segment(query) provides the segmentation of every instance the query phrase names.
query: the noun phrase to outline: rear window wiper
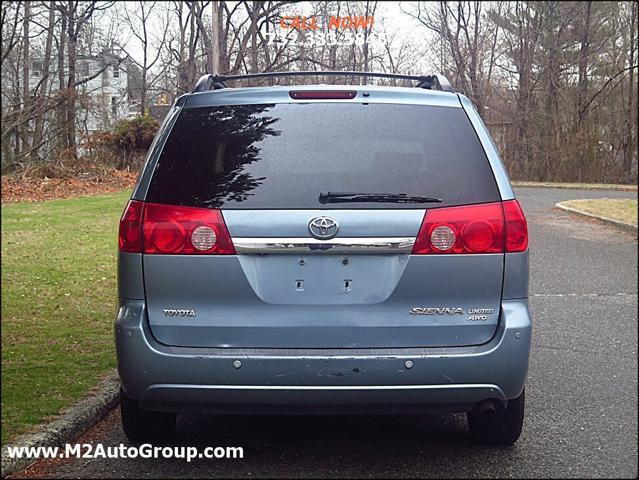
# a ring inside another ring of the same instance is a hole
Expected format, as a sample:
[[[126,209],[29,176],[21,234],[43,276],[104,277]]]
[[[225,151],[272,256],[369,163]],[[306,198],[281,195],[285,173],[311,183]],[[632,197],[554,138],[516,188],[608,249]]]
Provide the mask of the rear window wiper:
[[[317,200],[322,204],[329,203],[363,202],[398,203],[441,203],[443,199],[424,196],[411,196],[404,193],[393,194],[385,193],[364,193],[342,192],[321,192]]]

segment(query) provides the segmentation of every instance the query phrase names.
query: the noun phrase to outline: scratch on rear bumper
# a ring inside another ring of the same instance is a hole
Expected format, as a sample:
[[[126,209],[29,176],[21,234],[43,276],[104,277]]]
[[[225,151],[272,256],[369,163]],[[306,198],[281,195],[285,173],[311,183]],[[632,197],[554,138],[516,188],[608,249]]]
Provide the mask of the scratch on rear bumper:
[[[371,406],[444,404],[467,406],[489,398],[505,400],[517,397],[524,387],[528,368],[531,331],[531,322],[526,299],[502,302],[502,311],[499,327],[493,339],[483,345],[450,348],[334,349],[241,349],[168,347],[156,341],[149,330],[144,301],[122,300],[115,324],[116,344],[120,377],[125,391],[145,408],[182,410],[191,408],[218,411],[230,406],[344,405],[366,405]],[[411,359],[412,368],[406,368],[405,361]],[[234,366],[234,360],[241,360],[241,367]]]

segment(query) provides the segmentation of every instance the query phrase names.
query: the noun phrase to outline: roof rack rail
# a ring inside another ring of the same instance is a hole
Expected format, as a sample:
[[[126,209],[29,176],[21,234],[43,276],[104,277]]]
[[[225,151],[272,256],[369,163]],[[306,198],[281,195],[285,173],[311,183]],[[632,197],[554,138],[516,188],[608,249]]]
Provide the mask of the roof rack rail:
[[[200,77],[191,93],[227,88],[224,82],[231,80],[235,80],[265,78],[282,77],[287,76],[352,76],[386,78],[418,81],[415,87],[427,89],[434,89],[449,92],[454,92],[453,88],[445,76],[437,74],[420,76],[378,72],[342,71],[292,71],[288,72],[270,72],[239,75],[218,75],[206,74]]]

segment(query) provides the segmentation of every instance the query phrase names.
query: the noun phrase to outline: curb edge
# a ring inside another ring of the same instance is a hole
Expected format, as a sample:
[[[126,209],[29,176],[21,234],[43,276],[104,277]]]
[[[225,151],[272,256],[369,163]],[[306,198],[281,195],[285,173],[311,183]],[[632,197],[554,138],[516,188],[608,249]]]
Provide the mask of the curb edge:
[[[634,233],[638,232],[638,225],[623,222],[606,217],[590,213],[582,210],[567,206],[562,204],[564,202],[559,202],[555,204],[555,207],[560,209],[571,213],[588,217],[596,219],[605,223],[611,224],[624,230]]]
[[[30,458],[10,458],[8,454],[8,447],[36,447],[61,447],[79,437],[103,418],[119,403],[119,378],[117,373],[114,369],[98,386],[95,392],[66,408],[52,421],[39,427],[35,431],[24,434],[16,438],[13,442],[2,447],[0,477],[4,478],[28,467],[38,459]]]

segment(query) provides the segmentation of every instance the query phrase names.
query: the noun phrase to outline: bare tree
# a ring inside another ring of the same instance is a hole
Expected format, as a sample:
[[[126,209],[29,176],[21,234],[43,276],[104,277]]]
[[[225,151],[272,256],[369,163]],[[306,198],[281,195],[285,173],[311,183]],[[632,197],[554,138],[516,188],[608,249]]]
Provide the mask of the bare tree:
[[[417,2],[415,8],[406,12],[436,34],[441,45],[443,57],[453,60],[444,66],[444,72],[450,75],[456,88],[468,95],[475,104],[480,115],[484,115],[484,104],[495,60],[495,46],[499,28],[498,24],[489,21],[485,8],[501,9],[501,2],[497,2],[491,7],[486,7],[482,1],[456,1],[454,2],[438,2],[434,4],[427,2]]]
[[[211,42],[210,53],[211,57],[210,64],[210,72],[214,74],[220,74],[220,56],[221,44],[220,37],[222,33],[222,10],[220,6],[220,2],[213,0],[211,3],[212,7],[211,12]]]
[[[165,66],[153,72],[154,67],[158,64],[166,42],[170,19],[167,11],[156,15],[161,8],[156,1],[150,2],[139,1],[134,4],[125,4],[124,11],[126,23],[134,36],[140,43],[142,54],[142,62],[137,61],[133,56],[129,55],[130,60],[141,69],[140,103],[140,112],[143,116],[147,110],[149,91],[164,73]],[[155,41],[149,30],[153,26],[156,30]],[[153,18],[158,18],[161,23],[152,23]]]
[[[67,54],[66,58],[68,71],[64,94],[66,98],[65,133],[65,139],[64,143],[67,148],[67,154],[72,157],[77,157],[77,145],[76,134],[77,130],[76,119],[76,107],[78,82],[76,66],[78,51],[78,40],[81,32],[86,26],[96,12],[110,8],[114,2],[100,2],[94,1],[84,2],[69,0],[55,3],[55,7],[64,19],[67,48]]]
[[[637,162],[637,90],[635,80],[635,71],[631,71],[628,77],[627,111],[625,123],[624,146],[624,164],[623,169],[628,178],[632,180],[632,174],[633,162]],[[628,52],[628,65],[633,66],[637,64],[637,2],[632,2],[628,12],[629,24],[628,35],[629,39],[627,48]]]
[[[49,78],[51,74],[51,64],[54,30],[55,16],[54,1],[50,0],[48,10],[48,21],[46,37],[46,42],[44,56],[42,64],[42,79],[37,92],[37,99],[35,103],[42,108],[47,102],[49,82]],[[44,142],[44,134],[45,116],[46,110],[36,116],[33,139],[32,158],[32,162],[39,160],[38,151]]]
[[[191,89],[198,76],[206,72],[230,74],[279,70],[379,70],[397,73],[423,73],[430,64],[451,79],[456,89],[470,97],[493,133],[513,178],[553,180],[637,181],[637,2],[496,1],[406,2],[401,8],[407,25],[422,25],[421,35],[391,28],[377,12],[388,9],[375,0],[321,2],[192,0],[183,2],[136,1],[118,5],[108,1],[53,0],[4,2],[2,6],[2,167],[18,168],[65,154],[76,157],[78,132],[96,106],[90,102],[86,84],[109,65],[87,77],[76,72],[77,57],[122,46],[141,77],[140,110],[144,113],[159,89],[170,99]],[[347,42],[353,30],[338,28],[330,32],[278,27],[281,15],[315,17],[322,24],[332,17],[375,17],[374,28],[359,29],[358,42]],[[292,80],[296,82],[397,82],[364,78],[325,78],[319,76]],[[131,42],[119,42],[116,20],[102,21],[121,14]],[[327,33],[328,43],[313,40]],[[275,30],[281,34],[278,42],[272,41]]]

